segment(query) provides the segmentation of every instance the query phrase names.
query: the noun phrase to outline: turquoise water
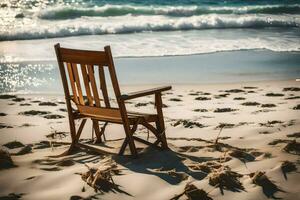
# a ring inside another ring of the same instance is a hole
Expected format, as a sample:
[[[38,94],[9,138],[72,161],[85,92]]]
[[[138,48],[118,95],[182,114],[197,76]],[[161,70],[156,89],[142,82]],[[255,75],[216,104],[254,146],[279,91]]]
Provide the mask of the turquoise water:
[[[85,49],[100,50],[106,45],[111,45],[114,56],[120,64],[120,79],[123,84],[137,84],[166,83],[198,83],[259,80],[274,80],[294,78],[298,78],[300,65],[299,59],[300,45],[300,0],[232,0],[228,1],[208,0],[149,0],[143,1],[131,0],[1,0],[0,8],[0,92],[17,92],[21,90],[36,91],[47,90],[56,91],[59,87],[53,45],[59,42],[64,47]],[[183,68],[177,65],[188,58],[192,60]],[[155,70],[151,70],[152,61]]]

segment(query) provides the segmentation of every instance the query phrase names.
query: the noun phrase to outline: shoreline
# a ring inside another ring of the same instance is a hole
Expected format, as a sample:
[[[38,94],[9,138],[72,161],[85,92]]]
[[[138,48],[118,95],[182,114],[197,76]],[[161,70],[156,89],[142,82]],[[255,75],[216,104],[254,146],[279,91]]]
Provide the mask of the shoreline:
[[[243,51],[234,51],[195,55],[154,57],[119,58],[115,58],[115,64],[120,85],[156,85],[164,84],[179,85],[202,84],[237,83],[253,81],[263,81],[290,80],[300,78],[300,52],[274,52],[266,50],[247,50]],[[52,92],[62,93],[60,77],[56,61],[29,61],[27,62],[20,62],[0,64],[2,66],[1,77],[2,86],[0,86],[0,93],[16,92],[25,90],[35,92],[46,90]]]

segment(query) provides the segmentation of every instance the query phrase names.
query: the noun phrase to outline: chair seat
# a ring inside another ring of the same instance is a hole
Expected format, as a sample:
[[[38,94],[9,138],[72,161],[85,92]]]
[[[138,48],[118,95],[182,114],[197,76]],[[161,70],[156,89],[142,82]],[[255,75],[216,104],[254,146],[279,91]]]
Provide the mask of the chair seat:
[[[84,106],[78,105],[78,115],[81,119],[82,118],[88,117],[99,121],[107,121],[113,123],[118,123],[122,124],[123,123],[119,108],[103,108],[88,106]],[[135,124],[139,119],[148,122],[155,122],[159,119],[158,118],[157,114],[151,114],[147,113],[135,112],[128,111],[127,114],[130,124]]]

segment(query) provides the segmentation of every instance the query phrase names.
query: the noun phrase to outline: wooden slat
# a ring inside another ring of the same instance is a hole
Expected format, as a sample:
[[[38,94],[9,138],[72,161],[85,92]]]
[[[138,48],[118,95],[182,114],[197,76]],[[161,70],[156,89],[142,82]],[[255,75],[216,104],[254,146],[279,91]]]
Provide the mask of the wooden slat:
[[[121,94],[121,99],[126,100],[128,100],[136,98],[145,96],[154,94],[158,93],[172,89],[172,87],[170,86],[162,86],[164,87],[160,87],[146,90],[135,92],[130,93],[122,95]]]
[[[78,63],[83,63],[91,65],[106,65],[108,64],[107,60],[106,53],[102,51],[96,51],[78,50],[72,49],[60,48],[60,50],[61,58],[63,62]]]
[[[67,63],[67,68],[69,75],[71,87],[73,92],[74,102],[77,104],[79,104],[77,93],[75,83],[73,72],[72,67],[70,63]]]
[[[87,65],[88,71],[88,73],[92,89],[93,93],[94,100],[97,107],[100,107],[101,106],[98,92],[96,83],[93,69],[93,66],[89,65]]]
[[[100,83],[100,87],[102,91],[103,96],[105,104],[105,105],[108,109],[110,106],[109,98],[107,90],[106,82],[105,77],[104,68],[103,66],[99,66],[99,73]]]
[[[101,116],[106,117],[104,116],[116,118],[121,118],[120,110],[116,108],[104,108],[100,107],[84,106],[78,105],[78,109],[81,114],[86,114],[98,116]]]
[[[79,73],[78,74],[77,64],[72,63],[71,66],[72,64],[73,73],[75,78],[75,82],[77,87],[79,102],[82,105],[86,104],[84,102],[84,101],[81,87]]]
[[[92,94],[91,93],[89,81],[87,72],[86,67],[86,65],[82,64],[81,65],[81,69],[84,82],[85,87],[88,100],[90,106],[93,106],[94,105],[93,100]]]

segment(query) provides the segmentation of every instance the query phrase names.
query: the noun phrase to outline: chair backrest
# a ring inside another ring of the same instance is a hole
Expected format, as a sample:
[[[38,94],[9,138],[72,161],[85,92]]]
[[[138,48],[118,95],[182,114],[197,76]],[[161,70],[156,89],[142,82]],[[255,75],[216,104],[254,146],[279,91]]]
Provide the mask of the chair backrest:
[[[120,95],[120,91],[118,82],[112,57],[111,51],[109,46],[105,46],[104,51],[92,51],[61,48],[60,44],[56,44],[55,47],[58,62],[63,84],[65,94],[67,99],[72,99],[78,107],[88,106],[102,108],[111,108],[108,93],[105,75],[105,67],[108,67],[110,77],[115,95],[117,99]],[[95,74],[98,73],[100,81],[97,82]],[[101,99],[99,91],[101,91],[103,99]],[[69,88],[71,88],[71,94]]]

